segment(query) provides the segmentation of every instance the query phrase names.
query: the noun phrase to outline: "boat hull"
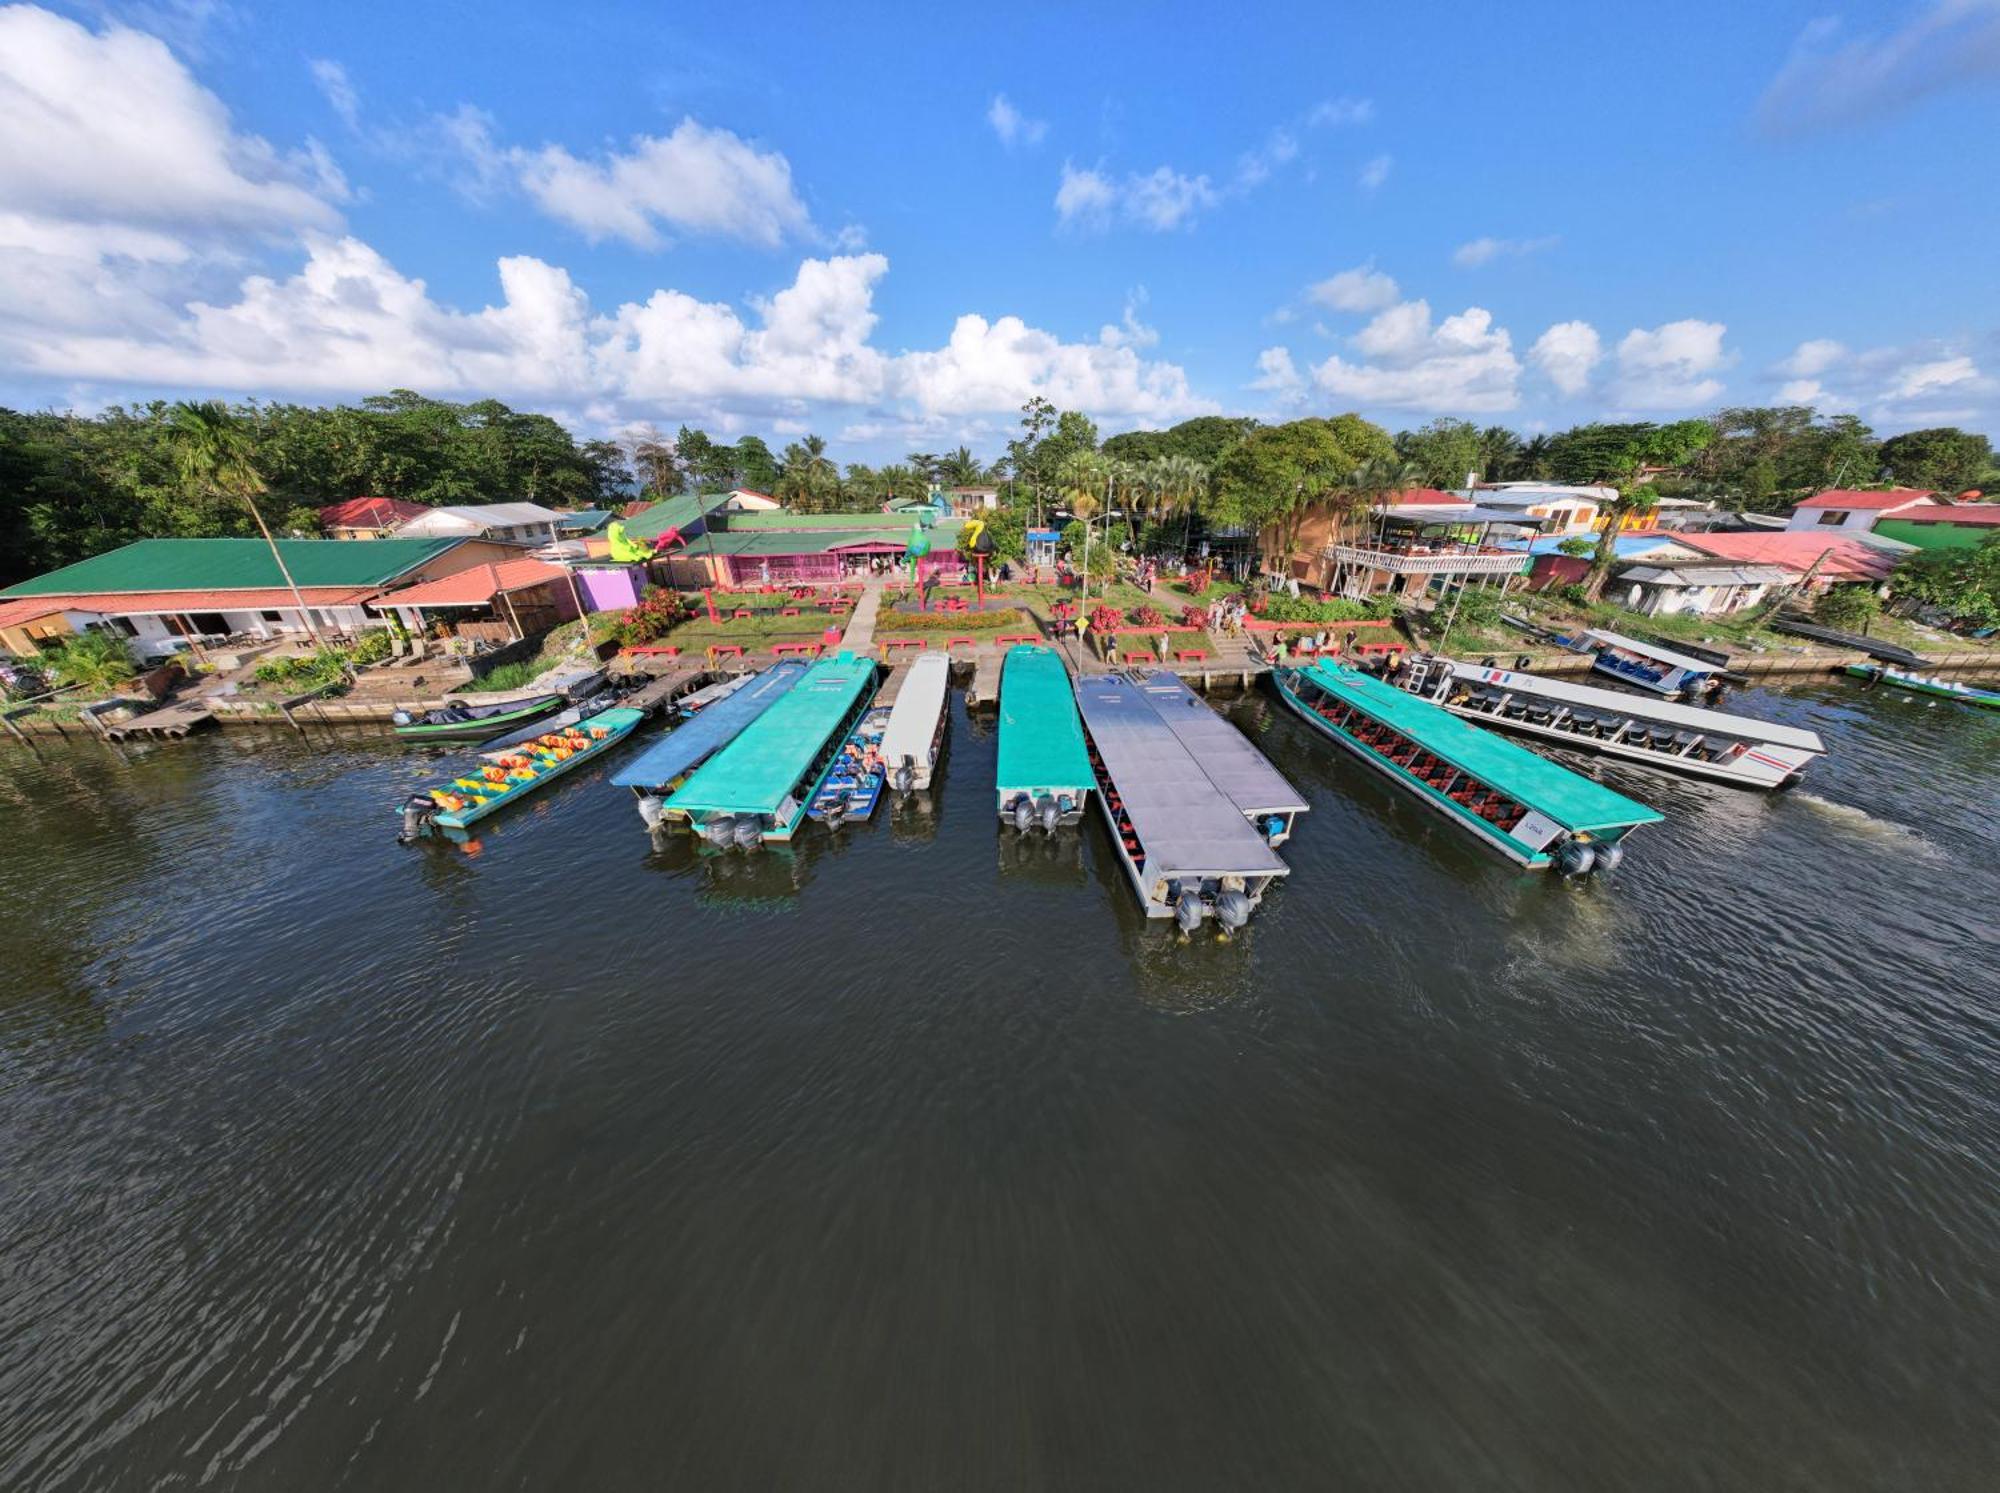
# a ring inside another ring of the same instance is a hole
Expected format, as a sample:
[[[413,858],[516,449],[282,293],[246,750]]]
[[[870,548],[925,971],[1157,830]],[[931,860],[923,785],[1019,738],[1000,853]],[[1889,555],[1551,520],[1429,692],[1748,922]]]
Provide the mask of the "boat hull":
[[[1869,665],[1848,664],[1843,671],[1850,675],[1914,693],[1950,700],[1982,709],[2000,710],[2000,692],[1982,690],[1890,668],[1879,668]]]
[[[441,811],[431,820],[439,828],[463,831],[507,807],[531,797],[551,782],[604,755],[625,741],[643,718],[638,711],[606,712],[621,717],[617,723],[610,725],[607,737],[593,741],[567,758],[550,764],[536,772],[533,778],[516,782],[505,791],[464,809]]]
[[[459,722],[415,722],[393,726],[394,733],[402,740],[447,742],[462,741],[481,741],[537,720],[557,710],[564,702],[561,695],[551,695],[519,709]]]
[[[1595,755],[1608,756],[1662,770],[1751,789],[1774,790],[1792,786],[1802,778],[1809,756],[1795,761],[1777,754],[1781,749],[1753,748],[1737,760],[1751,762],[1748,768],[1646,749],[1601,737],[1588,737],[1556,727],[1453,704],[1433,701],[1454,714],[1478,724]]]

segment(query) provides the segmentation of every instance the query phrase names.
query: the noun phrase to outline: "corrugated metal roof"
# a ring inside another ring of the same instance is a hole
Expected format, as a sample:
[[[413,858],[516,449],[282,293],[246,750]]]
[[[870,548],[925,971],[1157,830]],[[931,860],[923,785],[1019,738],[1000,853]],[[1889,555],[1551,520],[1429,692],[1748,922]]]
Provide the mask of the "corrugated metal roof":
[[[8,587],[0,596],[51,594],[95,595],[169,591],[256,589],[284,586],[285,580],[263,539],[145,539]],[[276,542],[287,566],[299,587],[381,587],[462,541],[451,538],[369,540],[287,539]]]
[[[289,587],[256,589],[162,591],[96,595],[67,595],[48,598],[55,608],[111,616],[126,616],[170,613],[259,610],[297,610],[298,603]],[[300,587],[300,594],[309,608],[359,604],[379,594],[377,587],[348,588]]]
[[[726,493],[680,494],[660,500],[626,522],[627,536],[643,539],[656,538],[672,527],[687,532],[701,517],[705,508],[712,514],[719,511],[730,497]]]
[[[789,659],[761,672],[749,683],[694,715],[611,777],[614,785],[661,790],[727,745],[806,675],[807,665]]]
[[[1583,636],[1617,649],[1633,652],[1683,670],[1703,674],[1716,673],[1721,666],[1712,661],[1698,659],[1669,649],[1664,646],[1639,640],[1607,629],[1588,629]]]
[[[860,512],[807,514],[780,510],[756,512],[733,512],[728,515],[727,528],[733,532],[784,530],[807,531],[825,529],[887,530],[905,534],[914,526],[911,515]],[[947,518],[939,520],[930,530],[934,534],[955,534],[963,528],[964,520]]]
[[[1118,675],[1079,679],[1075,694],[1084,723],[1142,845],[1146,876],[1286,875],[1288,869],[1161,719],[1138,686]]]
[[[1779,567],[1769,566],[1715,567],[1695,564],[1682,566],[1635,566],[1620,572],[1618,579],[1678,586],[1715,586],[1777,584],[1789,581],[1791,573]]]
[[[1092,776],[1070,678],[1059,656],[1049,647],[1021,643],[1010,649],[1003,662],[1000,698],[1000,724],[996,781],[1000,791],[1091,787]]]
[[[667,802],[668,809],[690,812],[775,814],[857,697],[873,687],[877,670],[872,662],[844,652],[814,663],[805,677],[700,768]]]
[[[1143,695],[1215,785],[1245,814],[1305,812],[1309,807],[1301,794],[1235,726],[1227,722],[1190,690],[1177,674],[1161,669],[1140,680]]]
[[[1928,490],[1894,488],[1887,490],[1855,490],[1833,489],[1825,490],[1797,504],[1796,509],[1833,509],[1863,511],[1879,511],[1932,500],[1935,494]]]
[[[1656,822],[1664,816],[1588,778],[1572,772],[1496,734],[1474,726],[1447,711],[1377,679],[1342,666],[1317,662],[1304,671],[1307,677],[1418,742],[1422,747],[1573,831],[1592,831]]]
[[[529,557],[474,567],[427,582],[393,591],[377,599],[378,607],[401,606],[427,606],[460,607],[485,605],[501,594],[565,579],[568,573],[563,567]]]

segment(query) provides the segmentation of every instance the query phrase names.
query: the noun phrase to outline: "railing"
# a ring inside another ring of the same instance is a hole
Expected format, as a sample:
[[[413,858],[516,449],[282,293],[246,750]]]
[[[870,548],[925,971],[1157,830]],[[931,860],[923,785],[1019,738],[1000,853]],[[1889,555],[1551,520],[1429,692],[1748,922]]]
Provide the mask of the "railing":
[[[1521,552],[1446,552],[1420,553],[1334,544],[1323,551],[1327,558],[1346,564],[1360,566],[1395,574],[1513,575],[1521,572],[1529,557]]]

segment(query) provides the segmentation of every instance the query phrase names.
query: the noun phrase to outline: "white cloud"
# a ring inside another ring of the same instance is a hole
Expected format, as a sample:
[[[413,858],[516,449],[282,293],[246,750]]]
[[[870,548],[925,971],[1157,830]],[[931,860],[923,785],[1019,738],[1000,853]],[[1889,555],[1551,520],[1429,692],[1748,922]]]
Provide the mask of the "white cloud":
[[[1281,405],[1295,404],[1302,399],[1306,390],[1306,381],[1297,369],[1288,348],[1277,346],[1262,350],[1257,359],[1258,376],[1251,381],[1250,387],[1270,394]]]
[[[1461,245],[1454,251],[1453,260],[1459,267],[1470,268],[1482,266],[1500,257],[1521,257],[1550,249],[1559,242],[1559,236],[1549,235],[1534,238],[1514,239],[1480,237]]]
[[[646,250],[664,243],[664,229],[734,238],[769,247],[810,233],[810,216],[793,188],[789,163],[780,152],[759,149],[732,132],[684,118],[669,136],[635,136],[626,152],[609,152],[597,160],[580,160],[559,144],[509,154],[522,187],[545,213],[580,230],[593,242],[616,237]]]
[[[1592,373],[1602,357],[1601,339],[1593,326],[1581,319],[1553,324],[1537,339],[1528,352],[1528,361],[1545,375],[1561,394],[1574,397],[1587,387]]]
[[[1173,364],[1143,360],[1131,344],[1118,337],[1093,343],[1066,343],[1009,315],[991,321],[976,313],[958,317],[946,346],[934,351],[904,353],[895,360],[890,391],[926,415],[978,413],[1016,408],[1032,393],[1040,393],[1060,406],[1166,422],[1217,410],[1217,406],[1192,394],[1184,370]]]
[[[337,116],[349,130],[359,130],[361,126],[359,97],[343,65],[331,59],[311,59],[309,63],[309,70],[315,83]]]
[[[1032,146],[1041,143],[1048,131],[1048,122],[1025,117],[1007,98],[1004,93],[996,93],[990,103],[986,117],[988,122],[1003,145],[1011,148],[1017,145]]]
[[[1374,192],[1384,185],[1390,175],[1393,165],[1393,156],[1386,154],[1381,154],[1374,157],[1365,164],[1358,177],[1358,183],[1365,191]]]
[[[1723,391],[1723,381],[1712,376],[1731,361],[1723,346],[1724,324],[1691,319],[1665,323],[1651,330],[1632,328],[1620,342],[1617,351],[1618,374],[1611,393],[1619,408],[1642,411],[1691,409],[1714,402]]]
[[[1935,341],[1853,350],[1833,339],[1813,339],[1802,343],[1773,370],[1787,377],[1775,394],[1783,403],[1809,405],[1824,411],[1854,411],[1879,428],[1894,430],[1939,424],[1990,424],[2000,417],[2000,380],[1988,375],[1965,347]]]
[[[1276,170],[1296,158],[1300,149],[1297,137],[1286,128],[1274,129],[1262,146],[1246,153],[1240,158],[1234,185],[1239,193],[1251,191],[1272,176]]]
[[[1791,375],[1799,379],[1811,379],[1833,367],[1847,357],[1848,351],[1841,342],[1831,339],[1811,339],[1800,343],[1790,356],[1777,365],[1779,372]]]
[[[1964,85],[2000,77],[2000,0],[1931,0],[1915,16],[1888,34],[1845,36],[1838,18],[1817,18],[1802,30],[1784,64],[1758,105],[1758,121],[1769,133],[1792,134],[1849,125],[1913,106],[1925,98]]]
[[[1347,97],[1343,96],[1322,101],[1308,114],[1308,124],[1317,127],[1363,125],[1372,121],[1374,114],[1373,100]]]
[[[1117,221],[1163,233],[1190,223],[1196,213],[1214,205],[1219,199],[1207,176],[1187,176],[1164,165],[1145,175],[1131,174],[1118,181],[1097,169],[1079,168],[1065,162],[1055,201],[1059,226],[1088,231],[1102,231]]]
[[[1812,406],[1817,405],[1829,398],[1828,391],[1817,379],[1801,378],[1788,381],[1779,387],[1778,398],[1782,404]]]
[[[1473,306],[1432,326],[1430,305],[1422,299],[1397,303],[1383,310],[1348,341],[1361,360],[1351,361],[1335,354],[1313,369],[1313,382],[1322,392],[1367,406],[1445,412],[1482,413],[1509,410],[1517,404],[1520,363],[1512,351],[1509,332],[1493,325],[1490,311]]]
[[[1308,300],[1335,310],[1358,313],[1374,312],[1395,303],[1399,295],[1397,283],[1393,278],[1368,266],[1361,266],[1340,272],[1309,287],[1306,293]]]

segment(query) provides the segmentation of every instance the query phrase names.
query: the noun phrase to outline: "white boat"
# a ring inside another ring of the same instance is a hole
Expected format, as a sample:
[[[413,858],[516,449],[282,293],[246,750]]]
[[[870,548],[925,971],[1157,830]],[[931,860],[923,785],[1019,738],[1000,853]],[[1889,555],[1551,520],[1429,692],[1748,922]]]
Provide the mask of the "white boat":
[[[1792,785],[1826,748],[1816,733],[1749,717],[1434,656],[1414,659],[1402,682],[1405,688],[1467,719],[1570,747],[1637,762],[1678,773],[1755,788],[1774,789]]]
[[[909,665],[888,718],[879,750],[887,772],[890,786],[898,790],[928,789],[941,752],[948,715],[950,661],[946,652],[924,651]]]
[[[1583,633],[1587,651],[1594,651],[1593,668],[1623,683],[1667,696],[1701,693],[1713,687],[1724,666],[1598,628]]]

